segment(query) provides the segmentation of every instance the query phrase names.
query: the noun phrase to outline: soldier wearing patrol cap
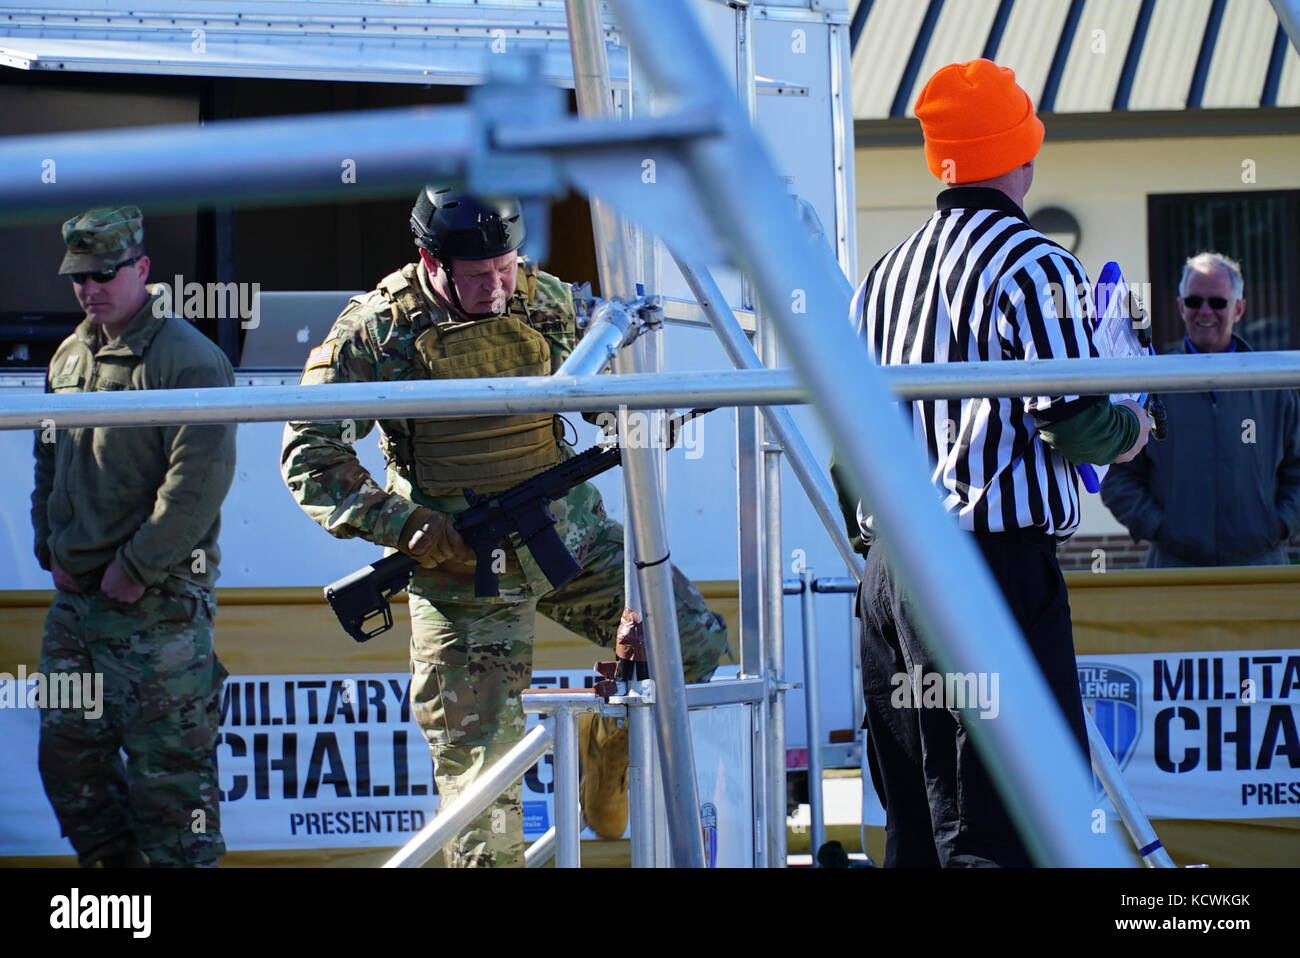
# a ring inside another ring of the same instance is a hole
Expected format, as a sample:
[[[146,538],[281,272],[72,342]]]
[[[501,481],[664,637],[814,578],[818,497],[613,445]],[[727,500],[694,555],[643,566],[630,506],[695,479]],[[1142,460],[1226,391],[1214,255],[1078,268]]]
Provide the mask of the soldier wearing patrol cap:
[[[220,829],[215,748],[220,693],[226,672],[213,651],[214,583],[218,574],[219,511],[234,475],[235,428],[232,424],[111,428],[58,428],[59,406],[51,404],[52,429],[38,431],[32,515],[37,561],[52,574],[56,595],[46,621],[39,668],[44,675],[103,675],[102,715],[67,707],[47,707],[41,713],[39,765],[47,796],[82,865],[215,865],[225,848]],[[231,365],[214,344],[182,319],[170,318],[146,285],[149,267],[139,207],[92,209],[63,223],[66,252],[58,273],[68,276],[85,318],[58,348],[47,372],[46,391],[60,394],[234,385]]]
[[[596,488],[584,483],[552,506],[560,536],[584,572],[562,589],[553,589],[524,545],[507,550],[498,599],[474,597],[474,558],[452,526],[452,516],[468,506],[461,491],[501,492],[573,454],[556,415],[527,414],[472,418],[391,419],[379,421],[388,468],[385,489],[376,484],[356,458],[351,442],[372,430],[373,421],[288,423],[281,472],[301,508],[337,538],[362,537],[409,554],[421,562],[410,582],[412,709],[431,747],[441,802],[449,803],[522,737],[525,721],[519,696],[530,683],[535,614],[539,612],[604,646],[612,645],[624,607],[622,527],[608,518]],[[517,253],[525,235],[522,214],[515,200],[490,200],[428,185],[418,195],[410,222],[421,259],[382,279],[374,292],[351,299],[322,344],[310,353],[302,379],[303,384],[424,379],[548,375],[571,353],[576,339],[575,314],[569,285],[527,264]],[[582,804],[589,825],[604,838],[621,837],[626,826],[627,734],[612,720],[582,725]],[[524,862],[521,786],[517,783],[445,850],[452,866],[521,866]],[[727,646],[725,621],[707,609],[698,591],[674,568],[675,594],[687,681],[707,680]]]

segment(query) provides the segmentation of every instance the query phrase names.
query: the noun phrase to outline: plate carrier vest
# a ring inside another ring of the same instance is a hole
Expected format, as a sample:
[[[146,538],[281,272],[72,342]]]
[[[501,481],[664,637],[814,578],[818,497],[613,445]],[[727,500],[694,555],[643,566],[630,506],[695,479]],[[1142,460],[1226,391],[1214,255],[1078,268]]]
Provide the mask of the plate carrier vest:
[[[385,456],[427,496],[459,495],[465,487],[482,494],[504,490],[561,461],[562,426],[557,415],[531,413],[504,416],[439,418],[408,420],[409,440],[384,435],[381,444]],[[545,337],[528,323],[528,315],[512,296],[505,315],[466,322],[446,312],[432,316],[415,272],[423,266],[415,262],[383,278],[378,287],[389,302],[395,319],[413,327],[418,364],[429,378],[439,379],[550,375],[551,371],[550,345]],[[520,288],[529,304],[533,301],[536,283],[535,270],[520,266]]]

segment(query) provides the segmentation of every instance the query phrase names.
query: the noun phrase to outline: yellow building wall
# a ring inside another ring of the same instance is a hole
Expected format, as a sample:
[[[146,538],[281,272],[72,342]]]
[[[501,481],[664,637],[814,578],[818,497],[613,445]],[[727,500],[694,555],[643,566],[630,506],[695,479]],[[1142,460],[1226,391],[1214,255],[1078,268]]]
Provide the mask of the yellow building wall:
[[[1146,198],[1151,194],[1281,190],[1300,188],[1300,137],[1293,135],[1175,138],[1052,142],[1050,133],[1036,161],[1034,183],[1026,198],[1027,213],[1052,205],[1069,210],[1080,223],[1082,238],[1076,254],[1093,278],[1107,260],[1117,260],[1135,283],[1148,280]],[[903,147],[866,147],[855,150],[858,280],[880,256],[916,229],[934,210],[934,198],[945,186],[928,172],[921,145]],[[1252,161],[1255,183],[1243,183],[1243,163]]]

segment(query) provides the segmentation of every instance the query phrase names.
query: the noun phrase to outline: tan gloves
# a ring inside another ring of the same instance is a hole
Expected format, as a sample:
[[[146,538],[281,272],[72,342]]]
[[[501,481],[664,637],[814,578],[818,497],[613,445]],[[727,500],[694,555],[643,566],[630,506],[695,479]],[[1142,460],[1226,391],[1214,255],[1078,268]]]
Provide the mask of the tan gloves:
[[[475,562],[475,555],[464,542],[447,516],[431,509],[419,507],[402,528],[399,548],[427,568],[433,568],[452,559],[471,564]]]

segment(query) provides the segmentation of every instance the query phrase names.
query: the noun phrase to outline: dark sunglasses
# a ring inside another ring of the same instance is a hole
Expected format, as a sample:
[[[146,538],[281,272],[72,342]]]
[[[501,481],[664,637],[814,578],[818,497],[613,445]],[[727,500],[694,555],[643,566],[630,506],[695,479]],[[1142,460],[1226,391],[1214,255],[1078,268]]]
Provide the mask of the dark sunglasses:
[[[1199,295],[1185,296],[1182,301],[1187,308],[1195,310],[1200,308],[1207,299]],[[1222,297],[1213,297],[1208,297],[1208,302],[1211,309],[1218,310],[1224,309],[1228,305],[1228,300]]]
[[[125,267],[137,262],[142,257],[134,257],[103,270],[95,272],[76,272],[68,274],[73,283],[80,285],[85,283],[88,278],[94,279],[97,284],[106,284],[113,281],[119,271]]]

